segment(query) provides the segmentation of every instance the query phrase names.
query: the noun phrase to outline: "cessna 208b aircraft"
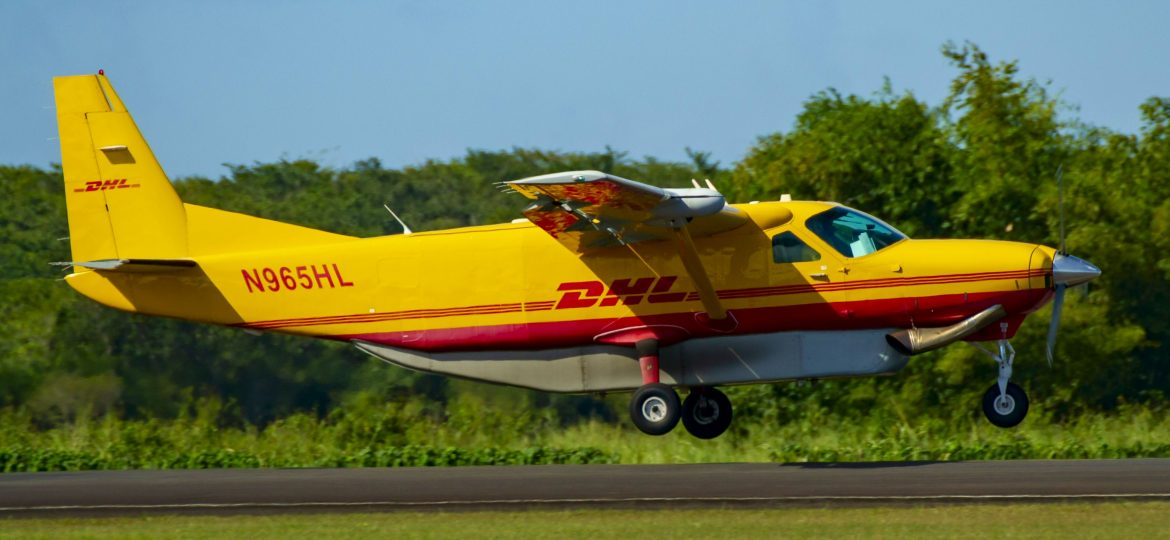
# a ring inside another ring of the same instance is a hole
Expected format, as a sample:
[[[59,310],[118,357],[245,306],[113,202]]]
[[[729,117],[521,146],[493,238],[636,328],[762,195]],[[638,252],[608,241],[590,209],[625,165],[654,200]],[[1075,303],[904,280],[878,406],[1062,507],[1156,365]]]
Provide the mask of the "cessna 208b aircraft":
[[[1092,264],[1051,248],[1032,244],[981,240],[911,240],[893,227],[862,212],[833,203],[783,201],[728,204],[712,185],[666,190],[596,171],[563,172],[501,183],[530,201],[521,218],[511,223],[371,238],[356,238],[181,202],[107,77],[101,73],[54,79],[72,254],[67,284],[90,299],[119,310],[247,329],[345,341],[384,361],[414,370],[554,392],[633,391],[629,416],[642,432],[661,436],[681,422],[696,438],[717,438],[731,423],[732,406],[720,385],[893,374],[913,355],[958,341],[995,342],[984,350],[999,366],[999,378],[984,395],[983,410],[992,423],[1006,428],[1020,423],[1029,408],[1025,392],[1009,380],[1015,354],[1009,342],[1026,316],[1055,297],[1049,356],[1065,289],[1100,275]],[[681,403],[676,388],[689,392]]]

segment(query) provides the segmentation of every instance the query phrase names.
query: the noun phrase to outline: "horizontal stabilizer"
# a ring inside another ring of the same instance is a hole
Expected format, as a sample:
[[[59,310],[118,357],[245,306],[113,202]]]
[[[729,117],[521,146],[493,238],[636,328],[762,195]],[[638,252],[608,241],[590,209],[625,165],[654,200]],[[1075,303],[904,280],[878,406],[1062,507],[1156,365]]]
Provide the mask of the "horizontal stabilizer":
[[[55,265],[81,267],[101,271],[124,272],[165,272],[197,267],[199,265],[194,260],[186,259],[104,259],[91,261],[54,263]]]

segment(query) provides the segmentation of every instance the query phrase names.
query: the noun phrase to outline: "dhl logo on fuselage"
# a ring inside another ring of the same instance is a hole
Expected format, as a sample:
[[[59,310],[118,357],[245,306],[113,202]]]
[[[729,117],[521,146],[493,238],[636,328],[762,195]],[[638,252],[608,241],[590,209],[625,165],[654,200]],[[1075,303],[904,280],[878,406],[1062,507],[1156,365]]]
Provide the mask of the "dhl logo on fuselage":
[[[118,189],[137,188],[141,187],[141,184],[128,184],[128,179],[112,179],[108,180],[87,181],[84,188],[76,188],[73,192],[92,192]]]
[[[588,308],[596,306],[608,307],[620,304],[625,305],[638,305],[645,299],[649,303],[665,303],[683,301],[688,295],[684,292],[670,292],[678,276],[663,276],[657,278],[653,277],[618,279],[612,281],[608,288],[601,281],[562,282],[556,290],[563,292],[554,309]]]

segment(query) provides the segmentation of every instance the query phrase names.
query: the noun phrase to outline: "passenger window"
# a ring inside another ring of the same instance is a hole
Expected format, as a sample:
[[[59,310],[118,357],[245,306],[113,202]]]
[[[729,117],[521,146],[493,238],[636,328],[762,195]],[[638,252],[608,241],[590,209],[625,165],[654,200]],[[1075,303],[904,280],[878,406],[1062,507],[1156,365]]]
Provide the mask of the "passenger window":
[[[791,232],[783,232],[773,237],[772,242],[773,260],[777,263],[790,263],[816,261],[820,259],[820,254],[811,248]]]

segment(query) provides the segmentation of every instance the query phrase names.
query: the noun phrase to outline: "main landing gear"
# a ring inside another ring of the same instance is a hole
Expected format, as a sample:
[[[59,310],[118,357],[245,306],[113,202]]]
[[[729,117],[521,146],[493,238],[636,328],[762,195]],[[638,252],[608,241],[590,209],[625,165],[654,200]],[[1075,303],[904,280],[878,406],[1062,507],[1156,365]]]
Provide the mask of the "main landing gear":
[[[992,424],[1002,428],[1008,428],[1016,426],[1026,417],[1029,406],[1027,395],[1021,387],[1009,381],[1012,374],[1012,366],[1015,355],[1014,349],[1006,339],[999,339],[996,353],[975,343],[976,347],[996,361],[999,367],[999,374],[997,383],[992,385],[985,393],[982,402],[983,413]]]
[[[629,410],[631,420],[639,430],[650,435],[664,435],[674,429],[680,420],[688,432],[699,439],[713,439],[727,430],[732,420],[732,407],[730,401],[724,393],[715,388],[703,387],[692,388],[686,399],[681,402],[675,390],[659,381],[658,348],[656,340],[643,340],[636,344],[643,383],[632,395]]]
[[[732,420],[732,409],[731,402],[724,393],[714,388],[694,388],[683,402],[682,423],[689,433],[699,439],[712,439],[717,437],[727,430]]]
[[[689,395],[680,403],[677,393],[667,385],[659,383],[645,384],[634,392],[630,405],[630,417],[637,428],[644,433],[651,435],[663,435],[673,430],[681,420],[684,427],[692,435],[700,439],[713,439],[724,433],[730,426],[732,418],[732,407],[730,401],[725,394],[717,389],[708,387],[691,389]]]
[[[635,391],[630,402],[630,416],[636,427],[644,433],[651,435],[663,435],[673,430],[680,420],[681,404],[677,393],[670,387],[664,384],[654,382],[642,386]]]

